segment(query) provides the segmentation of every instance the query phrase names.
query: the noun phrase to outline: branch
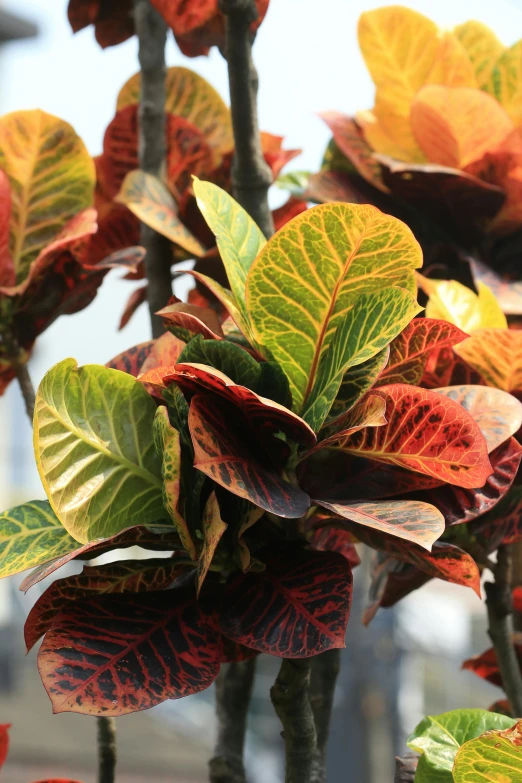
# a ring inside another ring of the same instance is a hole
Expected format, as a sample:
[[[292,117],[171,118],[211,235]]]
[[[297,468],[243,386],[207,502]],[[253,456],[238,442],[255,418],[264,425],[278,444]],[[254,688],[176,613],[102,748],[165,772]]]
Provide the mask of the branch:
[[[28,369],[26,362],[19,362],[15,366],[16,377],[24,400],[26,411],[32,426],[34,414],[35,402],[35,391]]]
[[[511,705],[512,713],[517,716],[522,716],[522,673],[517,658],[512,639],[513,629],[512,596],[512,553],[510,545],[500,545],[497,554],[497,562],[494,570],[495,582],[485,584],[489,625],[488,631],[493,644],[505,692]]]
[[[245,783],[246,779],[243,761],[243,751],[246,728],[246,722],[254,679],[256,658],[246,661],[229,664],[223,668],[216,682],[216,711],[218,723],[218,732],[214,756],[209,763],[211,783]]]
[[[116,735],[115,722],[114,718],[103,717],[99,717],[97,722],[98,744],[98,783],[114,783],[117,756],[116,747]]]
[[[394,783],[414,783],[415,776],[419,757],[415,754],[407,752],[404,757],[396,757],[396,762]]]
[[[313,713],[308,694],[310,684],[311,666],[311,659],[288,660],[283,658],[279,674],[270,693],[275,710],[282,723],[286,754],[286,768],[285,783],[315,783],[319,778],[321,763],[317,743],[317,737]]]
[[[317,737],[317,746],[319,757],[320,769],[313,783],[326,783],[326,754],[336,682],[340,669],[340,660],[341,650],[333,649],[316,656],[312,660],[311,679],[309,700],[313,711]]]
[[[256,222],[267,238],[275,232],[272,216],[268,203],[268,190],[273,180],[272,173],[263,155],[259,130],[257,106],[258,76],[252,57],[253,36],[251,32],[251,24],[257,17],[257,10],[255,0],[220,0],[220,8],[225,16],[226,36],[225,54],[228,65],[232,120],[233,126],[235,149],[232,171],[233,192],[236,199]]]
[[[165,81],[166,77],[165,56],[165,49],[167,26],[160,14],[151,6],[149,0],[134,0],[134,13],[136,32],[139,43],[139,60],[141,71],[141,92],[139,112],[139,165],[142,170],[157,177],[161,176],[164,165],[166,150]],[[148,283],[147,288],[147,296],[151,318],[153,338],[160,336],[164,331],[161,319],[154,314],[166,305],[172,293],[171,276],[172,253],[169,241],[149,227],[141,224],[141,243],[146,249],[145,266]]]

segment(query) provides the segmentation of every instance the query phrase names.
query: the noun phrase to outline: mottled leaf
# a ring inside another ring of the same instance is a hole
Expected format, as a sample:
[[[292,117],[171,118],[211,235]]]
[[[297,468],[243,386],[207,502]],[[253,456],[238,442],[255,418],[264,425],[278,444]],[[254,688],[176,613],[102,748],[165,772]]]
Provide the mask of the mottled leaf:
[[[188,303],[176,302],[167,306],[156,313],[162,318],[165,326],[176,336],[186,342],[194,335],[200,334],[206,339],[222,339],[224,335],[216,312],[210,308],[203,308]]]
[[[212,492],[207,501],[203,514],[202,523],[203,545],[198,563],[196,582],[198,596],[199,595],[220,540],[228,526],[221,517],[220,508],[215,492]]]
[[[340,388],[331,410],[332,416],[338,416],[343,414],[359,401],[368,390],[372,388],[389,360],[390,349],[387,347],[374,356],[373,358],[359,365],[350,368],[345,374]]]
[[[0,724],[0,770],[5,762],[8,754],[9,746],[9,736],[8,731],[12,724]]]
[[[386,405],[381,396],[368,394],[363,400],[345,413],[332,420],[328,424],[321,432],[321,440],[309,453],[335,445],[340,447],[344,439],[352,433],[366,426],[381,426],[386,424],[385,411]]]
[[[502,52],[496,62],[484,87],[504,108],[516,126],[522,124],[522,112],[521,108],[522,98],[522,39],[509,48]]]
[[[520,753],[520,749],[522,745],[522,720],[509,729],[494,731],[489,731],[477,738],[469,740],[458,751],[456,755],[453,770],[453,777],[454,783],[487,783],[494,780],[498,783],[510,782],[515,783],[522,775],[522,759]]]
[[[481,89],[486,84],[497,59],[503,51],[504,47],[492,31],[485,25],[479,21],[471,20],[455,27],[453,32],[466,50],[474,67],[478,85]]]
[[[522,331],[514,330],[489,328],[479,330],[455,348],[456,352],[470,366],[481,374],[488,385],[510,392],[522,391]]]

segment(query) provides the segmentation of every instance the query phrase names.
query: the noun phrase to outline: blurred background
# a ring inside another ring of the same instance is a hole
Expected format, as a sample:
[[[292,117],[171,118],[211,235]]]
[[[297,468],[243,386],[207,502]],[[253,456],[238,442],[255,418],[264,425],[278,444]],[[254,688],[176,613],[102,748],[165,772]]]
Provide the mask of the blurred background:
[[[355,597],[336,697],[329,757],[328,783],[387,783],[393,781],[393,757],[405,749],[405,738],[424,714],[435,714],[458,707],[488,707],[502,692],[459,668],[463,659],[486,648],[485,610],[478,598],[469,590],[438,581],[430,583],[403,601],[397,609],[381,611],[367,630],[359,622],[367,588],[364,569],[357,569]],[[387,3],[356,0],[273,0],[256,42],[255,59],[260,75],[259,113],[262,130],[285,136],[287,148],[303,148],[303,153],[290,167],[317,170],[330,134],[315,114],[330,108],[347,113],[372,106],[374,90],[357,47],[356,30],[359,13]],[[73,36],[66,19],[67,0],[0,0],[0,114],[21,109],[41,108],[70,122],[94,156],[101,151],[104,130],[114,114],[116,96],[123,83],[137,70],[137,45],[135,39],[103,52],[95,42],[92,28]],[[5,783],[22,783],[39,778],[71,776],[87,783],[95,781],[95,720],[77,715],[54,716],[37,672],[35,651],[25,658],[22,629],[26,613],[47,583],[41,582],[25,597],[18,589],[20,578],[0,581],[0,723],[12,722],[10,758],[2,773]],[[202,694],[119,719],[119,783],[159,782],[203,783],[214,734],[212,689]],[[81,363],[104,363],[119,352],[149,337],[148,313],[142,307],[124,330],[117,332],[119,318],[134,284],[120,280],[121,274],[111,272],[93,304],[79,314],[60,319],[40,337],[29,368],[36,384],[51,365],[71,355]],[[15,383],[0,401],[0,509],[44,496],[33,461],[31,431]],[[279,783],[282,779],[280,728],[267,695],[278,669],[278,661],[264,656],[260,663],[250,725],[247,752],[251,783]],[[469,19],[484,21],[508,45],[522,37],[522,0],[439,0],[413,0],[404,4],[431,17],[440,26],[451,26]],[[169,40],[167,65],[186,65],[201,74],[227,99],[228,91],[226,67],[219,53],[187,61]],[[274,206],[283,200],[277,190],[272,194]],[[185,284],[181,278],[176,293],[182,297]]]

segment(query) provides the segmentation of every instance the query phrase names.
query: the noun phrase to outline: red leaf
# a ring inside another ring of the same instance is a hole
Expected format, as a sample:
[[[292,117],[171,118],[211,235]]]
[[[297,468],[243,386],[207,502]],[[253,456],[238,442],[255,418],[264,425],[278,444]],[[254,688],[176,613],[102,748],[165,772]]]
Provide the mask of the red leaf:
[[[144,374],[151,370],[162,367],[175,365],[179,357],[186,345],[186,343],[168,332],[167,332],[154,340],[152,348],[142,366],[140,372]]]
[[[344,441],[352,434],[368,426],[382,426],[386,424],[385,411],[386,406],[385,401],[381,396],[370,393],[352,408],[329,422],[324,426],[321,434],[323,439],[307,453],[311,454],[325,448],[331,448],[342,449]]]
[[[348,159],[363,178],[373,186],[384,192],[389,191],[382,179],[381,169],[365,139],[359,127],[352,118],[337,112],[324,112],[319,115],[329,127],[333,134],[335,142],[341,151]]]
[[[56,616],[69,602],[92,598],[102,593],[137,593],[163,590],[170,586],[186,566],[176,560],[168,558],[126,561],[91,567],[85,565],[82,573],[54,581],[34,604],[27,618],[24,628],[25,643],[28,653],[36,643],[51,627]]]
[[[419,318],[413,320],[398,337],[393,340],[390,345],[390,355],[388,363],[377,381],[376,386],[381,386],[385,384],[402,383],[413,385],[418,385],[423,377],[425,367],[431,352],[435,349],[454,345],[465,339],[468,335],[455,326],[445,321],[426,318]]]
[[[522,484],[514,483],[508,493],[488,512],[472,523],[469,529],[471,534],[475,536],[482,545],[487,553],[495,551],[500,544],[512,544],[522,539]]]
[[[312,537],[311,542],[314,548],[320,551],[329,551],[336,552],[344,556],[348,561],[352,569],[359,565],[361,561],[356,548],[353,542],[353,537],[348,531],[332,527],[326,527],[315,530]]]
[[[70,779],[56,779],[52,778],[54,779],[47,779],[39,781],[34,782],[36,783],[79,783],[78,781],[74,781]]]
[[[120,370],[135,377],[140,373],[143,364],[150,353],[155,343],[154,339],[132,347],[119,354],[108,362],[105,366],[112,369]]]
[[[303,150],[297,149],[288,150],[283,148],[284,137],[261,131],[260,136],[263,155],[271,170],[274,180],[276,180],[281,171],[287,163],[300,155]],[[298,214],[308,207],[304,203],[304,208],[295,213]],[[287,220],[291,219],[288,216]],[[302,202],[297,203],[302,204]]]
[[[125,207],[121,204],[112,201],[98,206],[98,230],[89,243],[84,261],[85,268],[104,268],[103,264],[112,255],[123,251],[125,257],[130,246],[139,247],[140,235],[138,219]],[[138,257],[131,259],[134,263],[119,264],[130,269],[124,278],[128,279],[142,279],[144,275],[144,265],[139,260],[142,254],[142,249],[140,248]]]
[[[106,552],[116,549],[126,548],[132,546],[139,546],[145,549],[161,551],[182,550],[181,542],[177,533],[173,527],[167,526],[148,528],[139,526],[127,529],[110,538],[96,540],[79,547],[75,550],[39,566],[32,571],[21,583],[20,590],[25,592],[61,567],[75,558],[92,559]]]
[[[291,197],[290,197],[287,202],[280,207],[273,211],[272,216],[273,216],[275,232],[277,231],[293,218],[305,211],[308,207],[307,202]]]
[[[94,25],[96,39],[102,48],[118,44],[130,38],[134,33],[134,25],[132,15],[132,0],[69,0],[68,17],[74,33],[92,24]]]
[[[232,641],[223,636],[221,638],[221,663],[226,663],[239,662],[252,659],[259,654],[256,650],[253,650],[245,646]]]
[[[485,381],[479,373],[471,368],[468,364],[455,353],[451,347],[446,347],[431,353],[428,359],[423,376],[419,385],[425,388],[432,389],[457,385],[486,385]]]
[[[146,302],[147,298],[148,286],[141,286],[134,291],[129,298],[122,314],[118,328],[118,330],[122,330],[128,323],[140,306]]]
[[[228,585],[220,618],[220,626],[225,636],[258,651],[287,658],[307,658],[329,649],[344,647],[344,637],[351,604],[352,584],[351,570],[345,558],[337,553],[281,547],[280,551],[267,557],[259,556],[266,564],[266,570],[259,573],[250,572],[235,578]]]
[[[189,426],[194,448],[194,466],[231,492],[278,516],[296,518],[303,516],[309,508],[310,502],[308,495],[279,477],[268,456],[263,459],[252,440],[254,436],[248,420],[243,417],[240,411],[225,401],[204,395],[196,395],[191,402],[189,414]]]
[[[519,586],[514,588],[512,595],[513,605],[513,609],[515,612],[522,613],[522,587]]]
[[[384,553],[377,553],[377,562],[373,571],[370,589],[370,601],[363,614],[363,624],[367,626],[374,618],[379,608],[386,608],[394,605],[408,594],[430,581],[431,577],[411,564],[389,557]]]
[[[108,595],[89,601],[70,604],[58,615],[52,629],[46,634],[38,655],[39,671],[56,713],[68,711],[94,715],[117,716],[149,708],[169,698],[180,698],[203,690],[211,685],[218,673],[220,662],[220,636],[211,616],[207,615],[191,587],[134,595]]]
[[[191,335],[201,334],[206,339],[223,339],[224,336],[219,319],[214,309],[199,307],[197,305],[180,302],[174,302],[159,311],[155,314],[161,317],[166,328],[173,326],[180,330],[184,330]]]
[[[109,198],[114,198],[118,193],[125,177],[129,172],[139,168],[138,151],[138,105],[130,105],[118,111],[107,127],[104,137],[103,146],[103,153],[98,162],[98,172],[101,177],[103,188]]]
[[[206,177],[213,168],[213,151],[207,142],[203,133],[194,125],[183,117],[175,115],[170,115],[168,121],[167,176],[167,183],[177,203],[192,184],[192,176]]]
[[[495,648],[491,648],[480,654],[464,661],[462,668],[469,671],[499,687],[503,687],[502,677],[497,662]],[[522,668],[522,633],[513,633],[513,643],[519,664]]]
[[[6,760],[8,754],[9,748],[9,736],[8,731],[12,724],[0,724],[0,769],[2,768]]]
[[[382,394],[386,402],[386,425],[378,427],[369,427],[352,434],[342,446],[345,451],[408,468],[453,484],[469,488],[482,487],[492,471],[487,454],[487,445],[479,428],[470,415],[457,402],[434,392],[402,384],[395,384],[379,388],[373,393]]]

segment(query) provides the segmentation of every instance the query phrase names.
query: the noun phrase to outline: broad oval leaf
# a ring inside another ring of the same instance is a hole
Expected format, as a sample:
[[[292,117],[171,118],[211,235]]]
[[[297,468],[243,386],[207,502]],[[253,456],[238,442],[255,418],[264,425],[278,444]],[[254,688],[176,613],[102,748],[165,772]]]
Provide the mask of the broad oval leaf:
[[[383,395],[386,402],[386,425],[378,427],[369,427],[354,433],[343,442],[342,451],[407,468],[458,486],[470,488],[481,487],[492,472],[487,453],[487,444],[478,426],[468,412],[454,400],[432,391],[402,384],[395,384],[377,389],[374,393]]]
[[[134,595],[105,595],[89,601],[75,602],[64,608],[45,637],[38,655],[38,668],[55,713],[70,712],[92,715],[117,716],[149,708],[170,698],[180,698],[203,690],[211,685],[218,673],[220,662],[220,636],[211,616],[196,599],[193,588],[179,588],[174,590]]]
[[[74,359],[66,359],[49,370],[40,385],[36,397],[34,427],[34,447],[39,474],[52,507],[64,527],[82,544],[101,536],[107,537],[135,524],[146,524],[164,517],[160,460],[153,445],[152,426],[156,406],[141,384],[125,373],[95,365],[79,367]]]
[[[13,508],[0,514],[0,578],[12,575],[70,553],[78,548],[77,541],[69,535],[56,516],[47,501],[33,501]]]
[[[58,118],[39,110],[14,112],[0,117],[0,165],[10,181],[12,201],[11,227],[9,248],[18,284],[26,277],[29,267],[39,254],[56,236],[67,222],[79,212],[92,204],[95,180],[94,164],[84,144],[69,124]]]
[[[168,558],[157,558],[125,561],[92,567],[84,566],[82,573],[70,576],[54,581],[33,605],[24,626],[24,634],[27,651],[31,650],[38,640],[51,628],[56,616],[69,602],[88,599],[104,593],[136,593],[166,590],[190,563]]]
[[[444,85],[448,87],[477,88],[477,83],[472,62],[465,48],[457,37],[451,31],[445,31],[440,34],[439,48],[432,68],[427,77],[427,84]]]
[[[458,354],[468,365],[481,374],[488,385],[509,392],[517,392],[522,390],[522,330],[488,328],[479,330],[457,346],[455,350]]]
[[[470,333],[482,328],[507,328],[507,320],[493,294],[489,288],[479,281],[477,285],[478,295],[468,288],[457,281],[437,280],[428,279],[418,275],[420,286],[430,298],[426,307],[426,316],[430,318],[438,318],[454,324],[464,331]]]
[[[306,211],[285,225],[265,246],[252,266],[247,279],[247,308],[256,342],[282,367],[289,379],[295,411],[301,410],[315,385],[322,358],[333,343],[335,334],[344,322],[347,314],[361,295],[376,293],[393,286],[403,288],[413,296],[415,292],[414,270],[422,264],[422,252],[410,229],[400,221],[384,214],[372,206],[336,203],[317,206]],[[371,357],[367,354],[360,362]]]
[[[473,385],[463,385],[438,388],[435,391],[454,400],[467,410],[478,425],[486,441],[488,448],[488,452],[491,452],[518,432],[522,424],[522,402],[502,390]]]
[[[266,243],[264,235],[246,211],[226,192],[210,182],[204,182],[194,177],[193,187],[199,209],[216,238],[217,245],[225,268],[232,292],[246,322],[248,322],[245,300],[246,281],[248,273],[253,262]]]
[[[115,199],[119,203],[123,204],[141,221],[195,257],[201,257],[206,251],[205,247],[195,238],[178,217],[176,203],[164,184],[157,178],[152,175],[140,170],[130,172],[126,175],[120,190]]]
[[[454,27],[454,34],[465,48],[474,67],[475,73],[479,87],[483,88],[488,81],[489,76],[498,58],[505,48],[492,31],[484,24],[474,19]]]
[[[233,149],[234,144],[231,119],[229,110],[216,90],[198,74],[186,68],[180,67],[172,67],[167,70],[166,83],[166,96],[165,111],[183,117],[190,122],[203,133],[207,141],[218,156]],[[117,99],[118,111],[130,105],[139,104],[141,88],[141,73],[137,72],[122,88]]]
[[[344,503],[340,501],[329,501],[316,498],[315,503],[354,523],[354,529],[355,535],[358,526],[363,526],[419,545],[429,551],[436,540],[443,534],[445,526],[444,518],[438,509],[427,503],[415,501],[392,501]]]
[[[482,735],[465,743],[458,751],[456,755],[453,770],[453,783],[488,783],[493,780],[499,783],[514,783],[522,778],[522,759],[521,755],[522,737],[522,720],[505,730],[489,731]]]
[[[479,736],[489,729],[506,729],[513,725],[513,719],[484,710],[476,709],[460,709],[434,716],[428,716],[422,720],[408,738],[407,744],[413,750],[422,754],[429,768],[435,773],[446,773],[445,777],[440,777],[441,783],[453,783],[452,772],[455,757],[460,747],[469,740]]]
[[[308,658],[329,649],[342,648],[351,605],[352,587],[351,569],[345,557],[335,552],[322,552],[281,546],[279,552],[263,558],[263,553],[258,554],[267,567],[260,573],[250,572],[231,579],[224,597],[220,618],[220,627],[227,638],[261,652],[286,658]]]

